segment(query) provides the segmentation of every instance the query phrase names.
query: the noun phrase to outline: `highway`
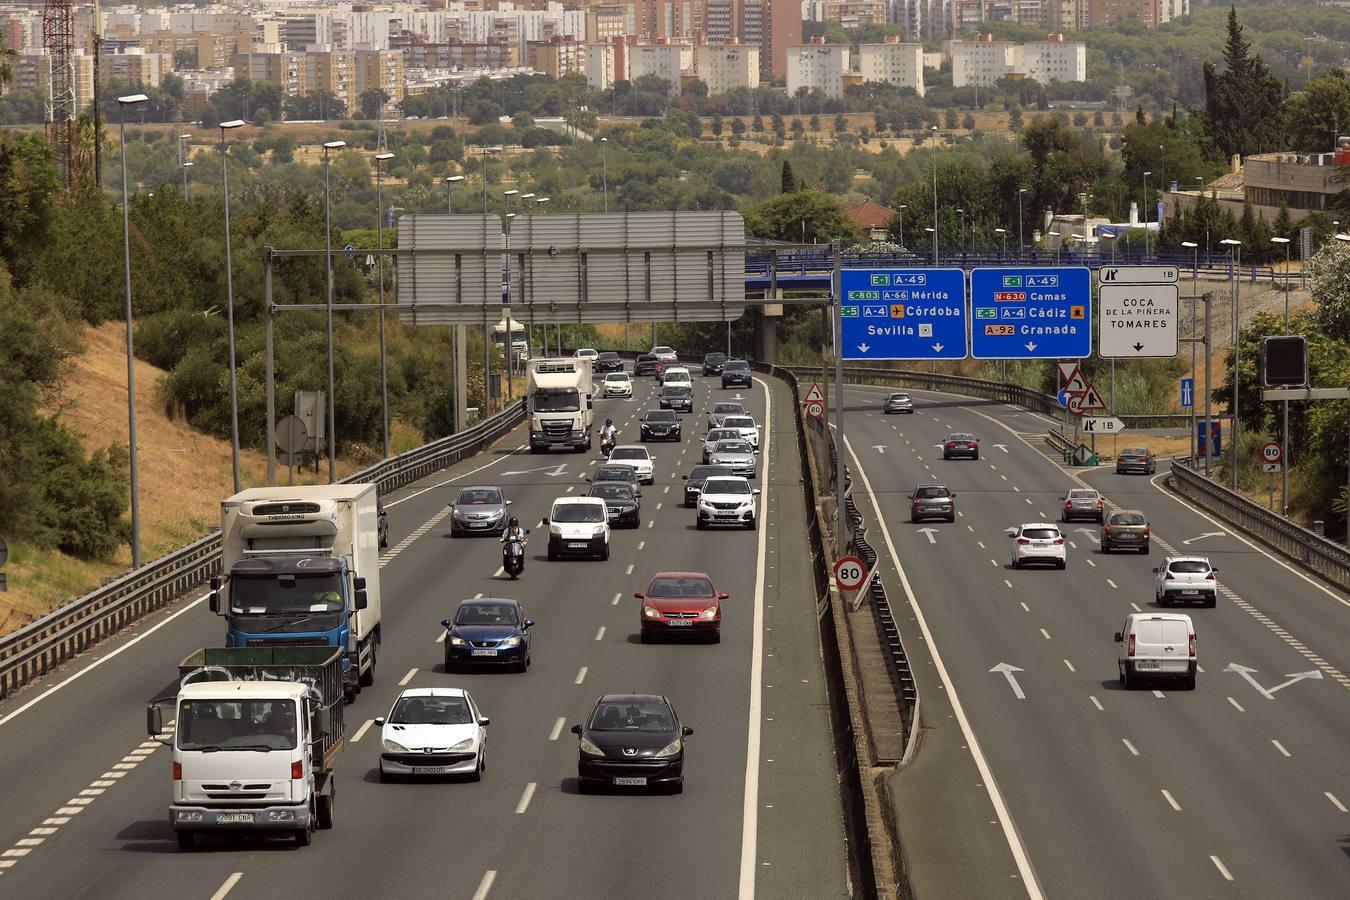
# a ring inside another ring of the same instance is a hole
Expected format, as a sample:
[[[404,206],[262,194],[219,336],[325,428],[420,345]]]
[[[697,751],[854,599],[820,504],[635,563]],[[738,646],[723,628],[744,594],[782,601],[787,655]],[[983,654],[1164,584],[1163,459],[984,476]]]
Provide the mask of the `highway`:
[[[987,892],[1041,897],[1242,896],[1345,897],[1350,883],[1350,770],[1345,761],[1350,725],[1350,601],[1181,503],[1148,476],[1116,476],[1112,468],[1069,472],[1040,450],[1048,419],[988,401],[914,390],[915,414],[884,416],[879,408],[888,389],[857,386],[845,390],[846,459],[855,471],[854,486],[907,647],[920,647],[934,664],[917,672],[921,698],[941,693],[954,709],[951,721],[926,721],[927,727],[961,732],[944,746],[969,753],[962,777],[922,786],[939,806],[898,810],[901,834],[932,826],[964,804],[977,825],[998,823],[1001,855],[987,855]],[[1126,693],[1117,682],[1115,633],[1129,612],[1154,610],[1151,568],[1172,552],[1207,554],[1221,573],[1218,608],[1193,608],[1201,673],[1194,693],[1169,685]],[[1069,540],[1068,569],[1012,570],[1006,528],[1025,522],[1058,521],[1059,499],[1068,487],[1095,486],[1115,506],[1144,510],[1153,528],[1152,555],[1100,554],[1095,523],[1061,524]],[[916,483],[946,482],[958,497],[955,523],[910,523],[907,497]],[[980,460],[942,460],[939,442],[951,431],[970,431],[982,439]],[[910,843],[905,850],[919,895],[954,896]],[[891,784],[906,785],[902,769]]]
[[[698,462],[707,406],[738,394],[695,376],[695,407],[682,444],[654,445],[657,483],[643,490],[642,527],[614,532],[610,561],[545,561],[546,530],[537,527],[554,497],[580,493],[598,454],[528,454],[522,430],[483,454],[388,496],[390,546],[382,558],[384,625],[376,682],[346,708],[347,749],[338,763],[336,825],[304,849],[280,842],[208,837],[197,852],[179,853],[167,820],[170,784],[169,751],[145,737],[145,702],[173,691],[178,661],[197,647],[221,645],[226,625],[210,613],[200,593],[144,620],[0,705],[0,896],[129,898],[316,897],[538,898],[651,897],[827,898],[848,896],[844,838],[816,628],[791,396],[780,382],[762,379],[740,394],[763,429],[760,478],[763,523],[756,532],[695,532],[679,476]],[[580,795],[575,785],[576,741],[568,732],[602,692],[664,692],[695,733],[689,742],[682,796]],[[378,781],[379,732],[369,721],[386,712],[401,686],[465,686],[490,718],[486,772],[482,783],[447,781],[383,784]],[[440,622],[462,599],[479,595],[518,598],[537,624],[529,673],[447,674],[443,672]],[[704,570],[731,599],[725,603],[721,645],[639,645],[637,591],[662,569]],[[446,505],[461,485],[500,484],[532,534],[526,571],[518,582],[496,577],[501,549],[494,539],[450,539]],[[637,442],[637,417],[654,403],[654,381],[640,379],[634,401],[597,400],[597,425],[613,415],[623,440]]]

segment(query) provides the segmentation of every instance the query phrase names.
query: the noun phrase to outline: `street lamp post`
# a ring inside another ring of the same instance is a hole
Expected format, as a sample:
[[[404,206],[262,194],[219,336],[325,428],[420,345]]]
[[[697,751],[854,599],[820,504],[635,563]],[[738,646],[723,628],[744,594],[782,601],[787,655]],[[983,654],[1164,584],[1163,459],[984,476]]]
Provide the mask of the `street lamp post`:
[[[1100,235],[1100,240],[1111,240],[1111,264],[1115,265],[1115,256],[1116,236],[1114,232],[1105,232]]]
[[[128,179],[127,173],[125,127],[126,111],[128,107],[145,103],[149,98],[144,94],[135,94],[118,98],[120,113],[120,139],[122,178],[124,241],[124,271],[128,390],[128,418],[132,569],[138,569],[141,563],[140,548],[140,520],[135,393],[132,294],[130,259]]]
[[[1193,386],[1195,382],[1196,366],[1196,342],[1197,320],[1196,306],[1199,300],[1198,291],[1198,244],[1191,241],[1183,241],[1181,247],[1193,249],[1193,271],[1191,305],[1191,327],[1190,331],[1191,345],[1191,376]],[[1196,408],[1193,395],[1191,406],[1190,441],[1192,466],[1194,467],[1197,451]],[[1208,356],[1208,333],[1206,337],[1207,351]],[[1205,391],[1208,393],[1208,384]]]
[[[231,418],[231,449],[234,492],[238,493],[241,489],[240,443],[239,439],[237,373],[234,328],[234,310],[232,276],[232,255],[228,182],[228,159],[226,135],[227,131],[245,125],[244,120],[232,120],[220,123],[225,237],[226,265],[228,354]]]
[[[1062,251],[1062,243],[1059,239],[1061,236],[1060,232],[1054,230],[1046,232],[1046,237],[1051,237],[1056,239],[1056,265],[1060,265],[1060,255]]]
[[[939,223],[937,177],[937,147],[938,127],[934,125],[929,128],[933,139],[932,162],[933,202],[933,226],[931,230],[933,234],[933,265],[938,266],[938,246],[939,238],[938,233]]]
[[[1231,333],[1234,356],[1233,381],[1234,385],[1231,408],[1233,432],[1231,442],[1232,451],[1231,484],[1233,492],[1238,491],[1238,480],[1240,421],[1239,417],[1240,395],[1240,367],[1239,312],[1238,308],[1239,290],[1238,266],[1240,266],[1240,240],[1226,238],[1219,242],[1229,247],[1230,251],[1231,313]]]
[[[331,224],[330,159],[331,152],[346,147],[345,140],[328,141],[322,145],[324,170],[325,204],[326,314],[327,348],[328,465],[330,483],[336,483],[336,441],[333,314],[334,296],[334,272],[332,259]]]
[[[1148,176],[1152,174],[1151,171],[1143,171],[1143,193],[1144,235],[1145,243],[1144,252],[1144,256],[1147,257],[1149,244],[1148,243],[1149,236],[1148,235],[1148,201],[1147,180]]]
[[[936,229],[932,227],[925,227],[925,232],[933,235],[934,245],[934,252],[933,265],[938,266],[937,250],[936,241],[937,243]]]
[[[1292,456],[1290,445],[1289,420],[1289,399],[1283,400],[1282,420],[1282,444],[1284,455],[1281,465],[1281,508],[1283,516],[1288,517],[1288,471]],[[1290,238],[1276,236],[1271,239],[1272,243],[1282,244],[1285,250],[1284,309],[1284,328],[1286,335],[1289,331],[1290,251]]]
[[[964,224],[964,208],[957,208],[958,218],[958,246],[961,250],[965,251]]]
[[[187,146],[184,142],[192,137],[190,134],[184,133],[179,135],[180,157],[180,164],[182,179],[182,199],[186,203],[188,199],[188,170],[193,164],[188,158],[188,150]]]
[[[1028,189],[1024,188],[1019,188],[1018,193],[1018,241],[1019,257],[1024,250],[1023,227],[1023,214],[1022,195],[1026,193]]]
[[[1007,229],[1000,227],[994,229],[995,233],[1002,236],[1002,245],[1003,257],[1006,257]]]
[[[382,201],[382,167],[384,162],[396,158],[394,153],[386,151],[375,155],[377,178],[377,206],[376,210],[377,230],[377,273],[379,312],[379,331],[382,419],[382,441],[383,457],[387,459],[391,456],[387,378],[385,303],[383,275],[383,253],[382,230],[383,226]]]
[[[607,153],[608,137],[601,137],[599,141],[602,153],[602,184],[604,200],[604,213],[608,212],[607,170]]]
[[[898,208],[899,218],[899,239],[901,248],[904,249],[904,214],[907,209],[907,204],[900,204]]]
[[[465,176],[461,175],[447,176],[445,180],[447,188],[447,215],[453,214],[452,205],[452,189],[454,185],[465,180]]]

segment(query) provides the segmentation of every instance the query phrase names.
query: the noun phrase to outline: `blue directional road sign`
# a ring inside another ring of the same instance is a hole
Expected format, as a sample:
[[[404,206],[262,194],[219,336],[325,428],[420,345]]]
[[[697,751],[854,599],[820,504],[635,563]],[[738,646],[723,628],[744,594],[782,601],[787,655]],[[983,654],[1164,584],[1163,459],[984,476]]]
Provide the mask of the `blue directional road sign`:
[[[968,356],[965,311],[965,276],[960,268],[921,268],[917,269],[845,269],[841,271],[841,326],[843,358],[847,360],[918,360],[963,359]]]
[[[1020,267],[1016,268],[975,268],[971,275],[972,356],[981,359],[1071,359],[1088,357],[1091,353],[1092,300],[1090,270],[1085,267]]]
[[[1180,381],[1180,407],[1189,409],[1194,407],[1194,378],[1182,378]]]

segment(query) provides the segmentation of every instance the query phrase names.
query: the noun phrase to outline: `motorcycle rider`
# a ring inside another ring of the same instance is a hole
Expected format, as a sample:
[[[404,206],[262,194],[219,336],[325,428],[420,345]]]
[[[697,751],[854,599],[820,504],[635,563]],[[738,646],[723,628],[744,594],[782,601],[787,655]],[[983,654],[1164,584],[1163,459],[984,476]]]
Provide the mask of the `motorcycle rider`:
[[[613,423],[611,418],[607,418],[605,423],[600,430],[602,449],[607,443],[611,448],[616,443],[617,431]]]
[[[504,543],[515,542],[519,542],[523,547],[526,542],[526,532],[519,524],[517,516],[510,516],[507,527],[503,532],[500,538],[500,542]],[[524,555],[522,551],[520,558],[521,571],[523,572],[524,566]]]

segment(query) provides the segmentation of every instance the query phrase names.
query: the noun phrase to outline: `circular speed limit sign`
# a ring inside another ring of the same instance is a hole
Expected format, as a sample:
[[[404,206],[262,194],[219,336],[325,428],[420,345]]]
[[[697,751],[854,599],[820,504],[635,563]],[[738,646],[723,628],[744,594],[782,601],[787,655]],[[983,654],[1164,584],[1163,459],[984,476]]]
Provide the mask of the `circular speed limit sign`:
[[[819,401],[808,401],[805,405],[805,412],[808,417],[815,418],[822,418],[824,414],[824,405]]]
[[[1281,461],[1283,456],[1283,451],[1281,446],[1278,442],[1270,441],[1263,444],[1261,448],[1261,453],[1264,461],[1271,463],[1276,463]]]
[[[866,575],[864,560],[850,556],[839,559],[834,566],[834,575],[838,589],[846,591],[855,590],[861,586]]]

